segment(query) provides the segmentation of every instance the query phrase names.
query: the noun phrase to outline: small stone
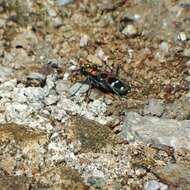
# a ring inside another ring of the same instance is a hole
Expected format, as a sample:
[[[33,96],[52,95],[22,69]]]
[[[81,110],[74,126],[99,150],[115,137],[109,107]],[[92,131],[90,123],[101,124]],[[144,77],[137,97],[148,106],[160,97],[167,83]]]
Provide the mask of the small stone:
[[[190,76],[188,76],[185,78],[189,83],[190,81]]]
[[[189,67],[190,67],[190,60],[186,62],[186,66]]]
[[[4,82],[4,83],[0,85],[0,97],[9,97],[10,96],[12,91],[13,91],[17,84],[17,80],[16,79],[12,79],[12,80]]]
[[[85,84],[82,84],[78,82],[74,84],[69,90],[69,94],[72,96],[77,95],[75,96],[79,96],[85,93],[89,90],[89,85]]]
[[[87,35],[83,35],[80,40],[80,47],[84,47],[88,45],[89,37]]]
[[[5,27],[6,20],[2,18],[0,18],[0,27],[1,29],[4,25]]]
[[[27,86],[43,86],[45,84],[45,80],[46,78],[43,74],[34,72],[34,73],[29,74],[26,78],[27,80]]]
[[[27,64],[31,64],[34,60],[29,56],[28,55],[27,51],[23,49],[13,49],[13,52],[12,53],[16,55],[14,57],[10,64],[13,68],[18,69],[22,67],[26,67]]]
[[[45,98],[45,104],[47,105],[51,105],[56,104],[59,100],[59,96],[53,95],[49,95],[49,96]]]
[[[30,80],[37,80],[44,81],[45,80],[45,76],[43,74],[34,72],[34,73],[29,74],[26,78]]]
[[[187,49],[184,49],[183,55],[187,57],[190,57],[190,48],[185,48]]]
[[[56,88],[55,88],[57,93],[60,94],[64,94],[62,93],[68,92],[68,90],[70,87],[70,82],[65,80],[59,80],[57,81],[56,82]]]
[[[38,40],[36,36],[33,32],[27,31],[25,32],[23,32],[16,35],[12,42],[12,46],[15,47],[21,47],[27,49],[32,47],[37,44]]]
[[[146,182],[144,186],[145,190],[168,190],[168,186],[155,180],[151,180],[151,181]]]
[[[178,40],[183,42],[187,40],[187,36],[186,36],[185,32],[180,32],[177,37]]]
[[[52,8],[48,8],[47,11],[47,12],[50,17],[56,17],[57,15],[56,11],[54,11],[56,10]]]
[[[138,114],[134,112],[128,112],[127,115],[126,119],[123,126],[122,127],[121,135],[124,139],[129,141],[130,142],[139,141],[145,144],[159,144],[166,145],[172,147],[176,150],[179,150],[184,148],[188,150],[190,150],[189,142],[190,138],[190,120],[179,121],[174,119],[161,119],[157,117],[153,117],[147,116],[143,117]]]
[[[166,54],[166,52],[167,54],[169,50],[169,46],[167,42],[162,42],[159,47],[162,52]]]
[[[135,172],[135,173],[138,177],[142,177],[146,174],[146,170],[142,168],[138,168]]]
[[[155,116],[159,116],[159,117],[163,114],[164,110],[164,105],[163,101],[154,99],[150,99],[148,103],[149,104],[145,106],[144,109],[144,115],[148,115],[149,114]]]
[[[137,30],[134,25],[128,24],[130,25],[128,25],[124,28],[122,32],[125,36],[129,37],[133,37],[137,35]]]
[[[105,176],[105,174],[101,171],[97,169],[94,169],[92,173],[93,176],[96,177],[104,178]]]
[[[106,179],[97,177],[95,178],[88,178],[87,182],[88,184],[93,186],[97,188],[100,188],[104,186],[105,184],[105,180]]]
[[[106,112],[107,108],[106,103],[99,99],[95,100],[94,101],[89,103],[88,105],[88,109],[94,113],[94,114],[98,116],[99,114],[104,113]]]
[[[101,65],[102,63],[102,62],[97,56],[93,55],[91,55],[91,54],[87,56],[87,60],[92,63],[97,65]]]
[[[73,2],[75,0],[57,0],[58,4],[62,6],[66,5]]]
[[[106,56],[103,50],[100,48],[101,49],[97,49],[96,52],[96,56],[103,61],[107,61],[109,56]]]

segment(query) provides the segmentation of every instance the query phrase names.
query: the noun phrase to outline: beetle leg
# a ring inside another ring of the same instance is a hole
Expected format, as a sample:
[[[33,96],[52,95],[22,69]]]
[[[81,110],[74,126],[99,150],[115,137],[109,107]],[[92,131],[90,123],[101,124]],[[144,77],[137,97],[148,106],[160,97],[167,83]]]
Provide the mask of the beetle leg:
[[[119,73],[120,66],[118,65],[117,67],[115,76],[118,77]]]
[[[90,100],[89,97],[92,91],[93,88],[92,84],[89,89],[86,93],[85,100],[88,104]]]

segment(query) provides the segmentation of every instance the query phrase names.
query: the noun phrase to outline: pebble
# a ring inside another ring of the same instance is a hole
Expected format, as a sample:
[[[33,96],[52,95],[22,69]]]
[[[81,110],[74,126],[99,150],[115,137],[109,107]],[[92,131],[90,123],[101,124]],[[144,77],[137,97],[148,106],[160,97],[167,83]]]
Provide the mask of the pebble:
[[[184,53],[183,51],[184,56],[189,57],[190,57],[190,48],[188,48],[184,49]]]
[[[146,174],[146,170],[142,168],[138,168],[135,172],[135,173],[138,177],[142,177]]]
[[[16,35],[11,44],[12,44],[12,47],[21,47],[25,49],[30,49],[30,48],[35,46],[38,42],[38,40],[36,36],[33,32],[29,31],[26,31],[22,32]]]
[[[56,85],[55,89],[58,94],[62,94],[66,92],[68,92],[68,90],[70,87],[70,82],[69,82],[65,80],[60,80],[60,78],[57,82],[56,80]]]
[[[84,94],[89,90],[90,86],[87,84],[82,84],[78,82],[74,84],[69,90],[69,91],[70,96],[75,96],[73,95],[78,96],[82,96],[80,95]]]
[[[74,2],[74,0],[57,0],[58,4],[62,6],[66,5],[70,3]]]
[[[137,35],[137,30],[135,26],[130,24],[126,26],[122,31],[123,34],[128,37],[133,37]]]
[[[80,40],[80,47],[84,47],[88,45],[89,39],[90,38],[86,35],[83,35]]]
[[[109,57],[110,56],[106,56],[103,50],[100,48],[101,49],[97,49],[96,52],[96,56],[103,61],[107,61]]]
[[[152,144],[157,143],[164,145],[166,145],[172,147],[176,150],[179,150],[184,148],[188,150],[190,150],[190,144],[189,146],[190,136],[190,120],[179,121],[174,119],[161,119],[157,117],[149,117],[147,116],[143,117],[140,115],[134,112],[128,112],[124,124],[122,128],[121,135],[122,137],[130,142],[139,141],[145,144],[152,143]]]
[[[180,32],[177,37],[178,40],[184,42],[187,40],[187,36],[186,36],[185,32]]]
[[[46,105],[51,105],[56,104],[59,100],[59,96],[55,95],[50,95],[44,99],[46,100],[44,101]]]
[[[169,49],[169,44],[168,43],[164,41],[164,42],[161,43],[159,47],[162,52],[166,54],[168,53]]]
[[[12,68],[6,67],[2,65],[0,65],[0,82],[3,82],[13,75],[14,72]]]
[[[46,78],[43,74],[34,72],[35,73],[32,73],[27,76],[26,75],[27,82],[27,86],[43,86],[45,83]]]
[[[92,63],[97,65],[101,65],[102,63],[102,61],[96,56],[91,54],[87,56],[87,60]]]
[[[26,78],[30,80],[34,80],[45,81],[45,76],[43,74],[34,72],[32,73],[30,73]]]
[[[89,103],[88,105],[88,109],[94,113],[95,115],[99,115],[101,113],[105,113],[107,109],[107,107],[105,103],[100,99],[101,100],[97,99],[95,100],[94,101]]]
[[[189,59],[186,63],[187,67],[189,67],[190,69],[190,61]]]
[[[155,180],[151,180],[151,181],[146,182],[144,185],[145,190],[168,190],[168,186]]]
[[[0,28],[4,27],[6,22],[6,20],[2,18],[0,18]]]
[[[189,83],[190,81],[190,76],[188,76],[185,78]]]
[[[143,111],[144,115],[148,115],[149,114],[154,116],[158,116],[159,117],[163,114],[165,106],[164,108],[164,104],[162,100],[152,99],[151,98],[148,102],[148,105],[145,106]]]

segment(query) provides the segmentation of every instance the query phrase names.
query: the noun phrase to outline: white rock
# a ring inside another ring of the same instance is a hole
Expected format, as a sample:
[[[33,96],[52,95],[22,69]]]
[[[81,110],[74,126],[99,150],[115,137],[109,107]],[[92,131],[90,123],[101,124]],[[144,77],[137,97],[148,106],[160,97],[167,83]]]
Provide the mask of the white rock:
[[[161,43],[159,47],[162,52],[166,54],[167,54],[169,50],[169,46],[167,42],[166,43],[165,41]]]
[[[164,110],[164,105],[163,101],[156,99],[150,99],[148,103],[149,104],[145,106],[144,109],[144,113],[145,115],[150,114],[154,116],[161,116],[163,114]]]
[[[41,102],[43,101],[45,96],[44,93],[43,89],[40,87],[29,87],[25,88],[16,88],[14,89],[13,100],[15,101],[25,103],[23,102],[34,103]]]
[[[37,44],[38,42],[38,40],[35,34],[35,33],[32,32],[28,30],[28,31],[23,32],[16,35],[12,42],[12,46],[15,47],[20,46],[26,49],[30,48]]]
[[[107,61],[109,57],[110,56],[106,56],[104,52],[101,48],[100,48],[96,50],[96,56],[103,61]]]
[[[183,54],[185,55],[183,56],[190,57],[190,48],[185,48]]]
[[[77,96],[81,96],[81,95],[86,93],[89,89],[89,85],[87,84],[82,84],[78,82],[74,84],[69,90],[69,94],[72,96],[75,96],[73,95]]]
[[[137,30],[134,25],[129,24],[123,29],[122,33],[128,37],[132,37],[136,35],[137,35]]]
[[[105,176],[105,174],[101,171],[95,168],[92,173],[93,176],[95,177],[104,178]]]
[[[12,68],[7,67],[0,65],[0,82],[3,82],[13,75],[13,71],[14,72]]]
[[[17,84],[17,80],[16,79],[12,79],[14,80],[7,81],[1,84],[0,87],[0,97],[11,97],[11,94],[14,89],[15,88]]]
[[[144,176],[146,174],[146,170],[142,168],[138,168],[135,172],[135,174],[139,177]]]
[[[154,180],[152,180],[147,182],[146,182],[144,186],[145,190],[168,190],[168,186],[162,183],[158,182]]]
[[[67,4],[71,3],[75,0],[57,0],[58,4],[63,6]]]
[[[129,112],[127,115],[126,120],[122,128],[121,136],[125,139],[132,142],[136,141],[138,142],[139,141],[145,143],[145,144],[150,143],[156,143],[165,145],[170,146],[177,150],[185,148],[186,149],[190,150],[190,143],[189,145],[190,137],[190,120],[178,121],[179,120],[169,119],[162,119],[155,117],[146,117],[148,116],[143,117],[138,114],[133,112]]]
[[[56,104],[59,100],[59,96],[55,95],[49,95],[49,96],[45,98],[45,104],[47,105],[51,105]]]
[[[32,113],[32,109],[27,106],[28,105],[17,103],[7,103],[5,113],[5,117],[7,122],[12,122],[23,121],[27,118],[28,118],[31,113]]]
[[[94,100],[94,101],[89,103],[88,105],[88,109],[94,113],[96,115],[98,115],[106,112],[107,108],[106,104],[101,100]]]
[[[84,47],[88,45],[89,37],[87,35],[83,35],[80,40],[80,47]]]
[[[0,18],[0,28],[4,27],[6,22],[6,19]]]
[[[67,115],[65,110],[61,109],[60,109],[56,106],[57,107],[53,107],[51,110],[51,116],[59,121],[63,121],[64,117],[68,116]]]
[[[185,32],[180,32],[177,37],[179,39],[177,40],[183,41],[183,42],[187,40],[187,36],[186,36]]]

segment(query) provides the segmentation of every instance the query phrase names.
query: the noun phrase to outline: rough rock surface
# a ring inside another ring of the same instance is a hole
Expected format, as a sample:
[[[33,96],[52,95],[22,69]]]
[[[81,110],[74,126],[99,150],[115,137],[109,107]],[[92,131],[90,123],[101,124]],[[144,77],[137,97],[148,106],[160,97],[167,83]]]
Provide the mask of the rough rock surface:
[[[189,142],[190,132],[190,120],[179,121],[170,119],[162,119],[155,117],[143,117],[138,114],[133,112],[129,112],[127,115],[126,120],[123,125],[122,129],[121,136],[125,139],[132,142],[136,141],[140,141],[146,143],[161,144],[165,145],[170,146],[178,150],[182,148],[190,150]]]
[[[172,189],[182,190],[190,189],[189,179],[190,163],[189,130],[190,102],[189,79],[190,75],[189,20],[189,1],[175,1],[171,0],[155,1],[129,0],[55,0],[26,1],[18,0],[0,0],[0,189],[11,190],[80,189],[103,189],[123,190],[144,189]],[[87,83],[91,82],[80,71],[81,66],[94,65],[99,69],[86,68],[91,74],[91,78],[101,73],[114,76],[118,70],[117,78],[123,81],[125,85],[131,87],[131,91],[125,96],[120,97],[115,94],[107,93]]]

